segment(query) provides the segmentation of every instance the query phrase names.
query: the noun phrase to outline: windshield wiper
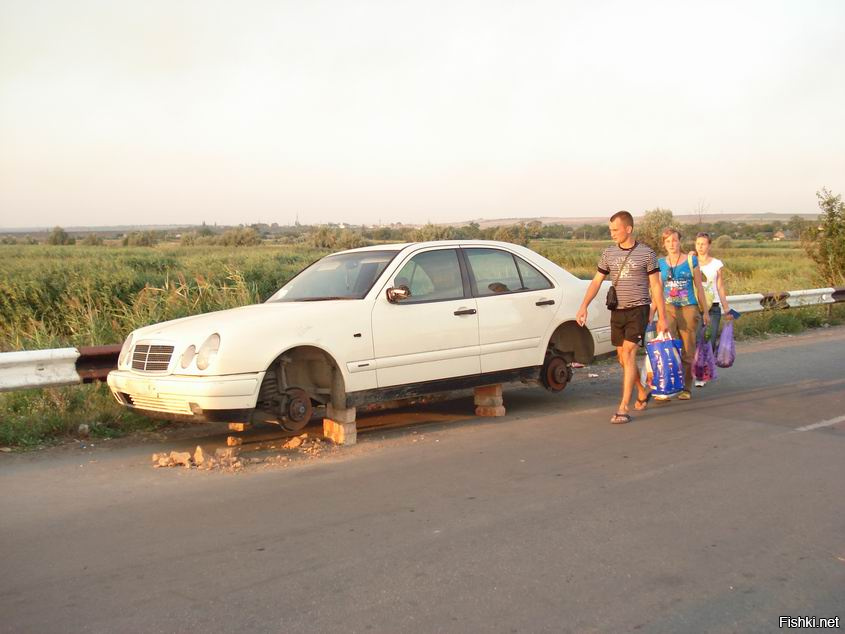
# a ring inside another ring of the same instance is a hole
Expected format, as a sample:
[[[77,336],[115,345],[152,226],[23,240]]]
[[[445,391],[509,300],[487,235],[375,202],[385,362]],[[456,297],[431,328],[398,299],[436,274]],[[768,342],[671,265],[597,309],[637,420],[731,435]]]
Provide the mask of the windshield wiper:
[[[358,299],[353,297],[329,296],[325,297],[302,298],[293,300],[297,302],[314,301],[340,300]]]

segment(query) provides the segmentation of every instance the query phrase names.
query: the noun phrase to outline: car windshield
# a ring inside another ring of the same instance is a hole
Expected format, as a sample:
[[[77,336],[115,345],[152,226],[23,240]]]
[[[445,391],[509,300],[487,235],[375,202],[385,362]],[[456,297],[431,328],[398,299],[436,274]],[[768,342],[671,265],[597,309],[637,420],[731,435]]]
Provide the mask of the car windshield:
[[[365,297],[385,268],[399,251],[393,250],[385,251],[361,251],[327,256],[308,267],[298,274],[266,301],[268,302],[317,301],[348,299],[361,299]]]

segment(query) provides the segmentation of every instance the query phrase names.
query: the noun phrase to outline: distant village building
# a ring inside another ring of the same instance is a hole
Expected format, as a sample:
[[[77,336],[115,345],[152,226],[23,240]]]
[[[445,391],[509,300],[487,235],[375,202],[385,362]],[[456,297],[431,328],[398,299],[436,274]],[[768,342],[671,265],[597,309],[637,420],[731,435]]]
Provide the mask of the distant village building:
[[[773,241],[780,241],[784,240],[786,236],[785,236],[784,232],[779,230],[774,233],[772,237]]]

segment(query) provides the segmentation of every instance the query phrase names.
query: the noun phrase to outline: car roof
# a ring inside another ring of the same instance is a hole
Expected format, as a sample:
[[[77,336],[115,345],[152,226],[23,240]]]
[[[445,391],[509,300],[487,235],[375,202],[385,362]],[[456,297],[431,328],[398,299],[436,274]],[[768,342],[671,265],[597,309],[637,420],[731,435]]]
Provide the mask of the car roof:
[[[467,239],[463,240],[443,240],[419,242],[401,243],[388,243],[341,251],[337,253],[346,253],[389,250],[394,251],[399,251],[411,248],[415,249],[436,246],[492,246],[509,248],[519,250],[525,248],[515,244],[506,242],[489,240],[475,239]]]

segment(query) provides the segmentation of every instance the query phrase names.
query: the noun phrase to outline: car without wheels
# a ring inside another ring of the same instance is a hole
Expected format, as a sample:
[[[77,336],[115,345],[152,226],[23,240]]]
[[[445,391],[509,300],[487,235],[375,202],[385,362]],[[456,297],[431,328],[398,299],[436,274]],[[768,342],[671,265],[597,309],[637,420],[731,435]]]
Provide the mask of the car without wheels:
[[[264,303],[173,320],[136,329],[124,341],[117,368],[108,375],[108,384],[119,403],[153,417],[199,421],[276,422],[294,432],[308,423],[315,405],[331,405],[337,409],[445,391],[513,381],[535,382],[554,392],[562,391],[570,379],[572,362],[590,363],[596,355],[612,352],[608,311],[594,310],[583,328],[574,319],[588,283],[528,248],[504,242],[468,240],[381,245],[329,254],[300,272]]]

